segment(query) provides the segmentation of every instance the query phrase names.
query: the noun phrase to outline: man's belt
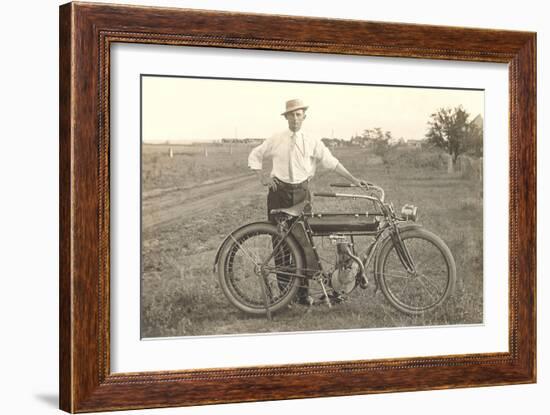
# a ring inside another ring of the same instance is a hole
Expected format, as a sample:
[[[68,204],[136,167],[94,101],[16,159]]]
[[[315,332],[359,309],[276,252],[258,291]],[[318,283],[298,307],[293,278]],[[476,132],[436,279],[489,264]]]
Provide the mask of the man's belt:
[[[280,186],[284,188],[294,189],[301,188],[306,188],[309,182],[309,179],[304,181],[300,183],[292,184],[294,183],[288,183],[281,180],[276,177],[273,177],[274,181],[276,182],[277,186]]]

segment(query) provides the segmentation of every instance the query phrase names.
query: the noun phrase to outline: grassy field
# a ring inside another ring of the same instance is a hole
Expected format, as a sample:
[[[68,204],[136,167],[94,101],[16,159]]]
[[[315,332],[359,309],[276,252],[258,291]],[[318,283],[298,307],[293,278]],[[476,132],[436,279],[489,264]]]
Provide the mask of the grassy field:
[[[254,146],[248,145],[211,145],[206,146],[194,145],[143,145],[142,150],[142,183],[144,193],[161,189],[167,189],[187,187],[226,177],[249,173],[247,166],[247,155]],[[172,158],[168,157],[170,149],[172,149]]]
[[[251,185],[252,191],[242,192],[228,184],[225,196],[214,205],[190,216],[183,214],[180,218],[143,231],[143,259],[141,323],[143,337],[153,337],[339,329],[480,323],[483,319],[483,295],[482,186],[480,181],[446,173],[446,159],[444,155],[413,150],[392,154],[389,166],[382,166],[363,149],[338,148],[332,151],[346,167],[356,175],[378,184],[386,189],[387,197],[398,208],[407,202],[419,206],[419,222],[445,240],[454,255],[457,267],[458,284],[453,296],[439,309],[421,316],[408,316],[394,309],[380,292],[374,293],[374,283],[365,290],[357,288],[346,302],[329,309],[323,304],[310,307],[296,306],[277,314],[271,323],[262,317],[251,317],[234,308],[223,295],[212,269],[215,253],[220,243],[229,232],[244,223],[266,219],[265,189],[259,185]],[[150,194],[161,199],[164,191],[168,192],[174,189],[200,188],[206,184],[248,174],[246,159],[250,146],[209,146],[205,157],[204,147],[173,147],[173,158],[168,157],[168,146],[145,146],[143,152],[143,195]],[[356,210],[358,203],[316,198],[313,210]],[[329,172],[319,172],[312,184],[312,191],[328,190],[328,184],[342,179]]]

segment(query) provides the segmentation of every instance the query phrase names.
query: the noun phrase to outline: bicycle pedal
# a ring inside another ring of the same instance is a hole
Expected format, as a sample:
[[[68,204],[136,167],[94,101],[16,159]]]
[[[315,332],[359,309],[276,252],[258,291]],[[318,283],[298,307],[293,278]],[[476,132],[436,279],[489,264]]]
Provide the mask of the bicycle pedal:
[[[337,294],[335,295],[330,297],[332,303],[337,304],[339,304],[344,302],[348,299],[346,297],[342,295]]]
[[[361,273],[357,275],[358,286],[359,284],[360,288],[365,289],[370,285],[369,281],[366,275]]]
[[[289,304],[289,308],[291,308],[295,305],[301,305],[309,307],[313,305],[315,302],[316,301],[312,297],[308,295],[309,296],[298,298],[297,298]]]
[[[327,299],[329,304],[337,304],[345,302],[348,299],[344,296],[339,294],[330,294],[327,296],[322,295],[319,299],[319,302],[323,302],[327,303]]]

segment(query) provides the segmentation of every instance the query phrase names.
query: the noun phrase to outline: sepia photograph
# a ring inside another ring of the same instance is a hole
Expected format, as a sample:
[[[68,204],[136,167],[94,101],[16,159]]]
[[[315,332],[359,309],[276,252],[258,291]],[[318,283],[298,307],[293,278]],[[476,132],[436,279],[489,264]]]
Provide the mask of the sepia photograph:
[[[174,76],[157,74],[141,74],[141,285],[140,328],[142,339],[176,337],[470,325],[483,324],[483,178],[484,90],[412,85],[386,85]]]
[[[53,48],[40,51],[59,59],[52,67],[57,80],[37,82],[56,91],[45,102],[47,123],[60,133],[58,145],[46,145],[51,157],[43,151],[7,152],[52,160],[56,166],[40,169],[55,180],[53,206],[59,220],[40,219],[59,241],[58,255],[34,249],[56,263],[56,293],[36,297],[41,311],[55,306],[55,341],[40,355],[57,354],[57,359],[42,358],[35,367],[56,384],[47,404],[70,413],[160,408],[170,411],[202,405],[242,412],[241,406],[269,404],[277,412],[302,399],[305,407],[327,396],[337,403],[321,412],[368,407],[403,409],[441,407],[426,403],[425,395],[457,410],[479,406],[479,393],[492,395],[484,401],[517,411],[512,384],[540,399],[537,383],[537,159],[537,64],[541,26],[526,25],[487,7],[458,7],[452,15],[425,13],[415,4],[393,16],[340,7],[304,17],[303,10],[248,10],[235,4],[229,9],[71,2],[40,19],[60,24]],[[36,167],[27,185],[14,182],[22,194],[53,196],[48,186],[36,186]],[[459,389],[492,386],[506,389],[499,393],[481,389],[469,403]],[[20,231],[36,215],[28,214],[14,228],[26,247],[27,233]],[[460,406],[447,405],[448,394],[459,394]],[[28,248],[15,267],[30,262]],[[27,394],[13,400],[33,403]],[[418,390],[420,399],[401,394]],[[53,372],[40,362],[58,366]],[[50,334],[52,325],[39,324]]]

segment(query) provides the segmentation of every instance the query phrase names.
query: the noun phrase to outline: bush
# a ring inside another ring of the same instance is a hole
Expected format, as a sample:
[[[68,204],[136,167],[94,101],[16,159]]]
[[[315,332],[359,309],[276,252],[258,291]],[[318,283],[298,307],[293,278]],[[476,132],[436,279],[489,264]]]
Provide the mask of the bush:
[[[398,148],[393,148],[388,152],[386,157],[391,166],[403,166],[419,168],[445,169],[447,165],[447,155],[439,150],[431,148],[410,148],[396,147]]]

